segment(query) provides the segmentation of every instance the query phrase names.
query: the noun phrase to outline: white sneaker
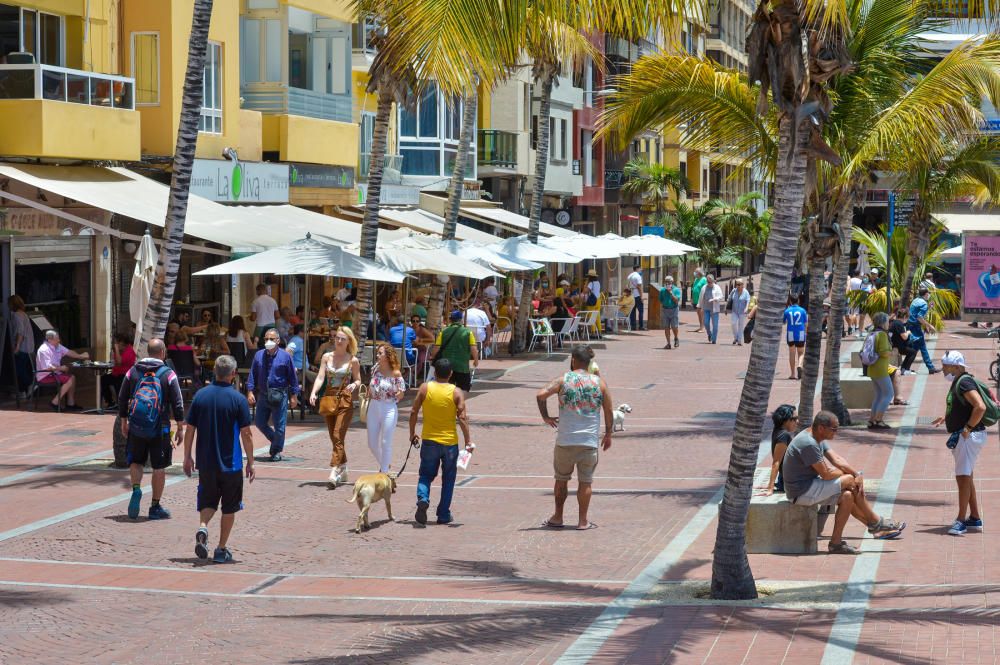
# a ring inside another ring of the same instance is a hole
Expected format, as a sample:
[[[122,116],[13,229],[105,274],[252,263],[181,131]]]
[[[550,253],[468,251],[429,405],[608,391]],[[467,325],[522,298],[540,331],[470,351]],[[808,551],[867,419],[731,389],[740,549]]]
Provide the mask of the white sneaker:
[[[960,536],[965,535],[967,531],[967,528],[963,521],[956,520],[948,531],[948,535]]]
[[[338,470],[338,475],[337,480],[338,484],[346,484],[348,481],[348,470],[345,464],[337,468]]]

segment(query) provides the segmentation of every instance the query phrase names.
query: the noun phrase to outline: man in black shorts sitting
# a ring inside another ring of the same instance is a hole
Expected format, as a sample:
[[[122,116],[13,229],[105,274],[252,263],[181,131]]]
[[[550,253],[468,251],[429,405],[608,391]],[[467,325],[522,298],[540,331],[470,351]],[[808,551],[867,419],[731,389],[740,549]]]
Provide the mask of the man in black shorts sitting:
[[[161,339],[151,339],[147,346],[147,357],[137,361],[127,374],[121,386],[118,398],[121,432],[126,440],[127,461],[129,465],[132,490],[127,512],[131,519],[138,518],[142,496],[141,483],[147,460],[152,468],[152,501],[148,514],[149,520],[168,519],[171,515],[160,503],[165,485],[165,469],[171,465],[173,448],[179,445],[184,433],[183,399],[178,378],[173,370],[165,365],[166,347]],[[178,427],[173,443],[170,437],[170,425],[171,415]]]
[[[243,452],[247,457],[245,475],[250,483],[255,478],[251,424],[248,400],[233,386],[237,365],[233,356],[223,355],[216,359],[214,367],[214,382],[196,394],[187,417],[188,427],[184,441],[184,473],[190,477],[195,467],[200,472],[196,506],[200,513],[200,527],[196,533],[195,554],[202,559],[208,558],[208,524],[221,504],[222,516],[219,542],[214,552],[213,562],[226,563],[232,561],[232,554],[226,546],[235,521],[235,513],[242,509],[243,483]],[[197,432],[197,463],[192,457],[192,447]]]

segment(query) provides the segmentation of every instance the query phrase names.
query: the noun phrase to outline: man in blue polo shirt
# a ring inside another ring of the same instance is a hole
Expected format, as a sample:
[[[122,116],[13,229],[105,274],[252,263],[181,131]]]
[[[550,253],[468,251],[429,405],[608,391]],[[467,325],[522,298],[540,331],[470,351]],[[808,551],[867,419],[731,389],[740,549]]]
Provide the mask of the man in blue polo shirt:
[[[942,371],[935,367],[926,346],[925,331],[929,332],[934,330],[927,318],[929,311],[929,305],[927,299],[929,292],[928,288],[921,286],[918,291],[918,296],[912,300],[909,309],[909,316],[906,329],[910,332],[910,346],[920,352],[924,363],[928,369],[929,375]]]
[[[404,324],[403,319],[397,318],[393,320],[393,324],[389,331],[389,342],[395,348],[405,348],[406,352],[407,363],[412,366],[416,361],[416,352],[413,348],[413,344],[416,339],[416,332],[413,327]]]
[[[233,356],[223,355],[216,359],[214,369],[214,382],[196,393],[187,417],[188,426],[184,439],[184,472],[189,478],[196,467],[199,472],[197,507],[200,513],[200,527],[196,534],[195,554],[202,559],[208,558],[208,524],[221,504],[222,516],[219,542],[214,552],[213,562],[226,563],[232,561],[232,554],[226,546],[235,521],[235,513],[242,509],[243,479],[243,452],[247,458],[245,474],[250,483],[255,478],[251,421],[248,402],[233,385],[237,364]],[[197,433],[196,462],[192,455],[192,447]]]

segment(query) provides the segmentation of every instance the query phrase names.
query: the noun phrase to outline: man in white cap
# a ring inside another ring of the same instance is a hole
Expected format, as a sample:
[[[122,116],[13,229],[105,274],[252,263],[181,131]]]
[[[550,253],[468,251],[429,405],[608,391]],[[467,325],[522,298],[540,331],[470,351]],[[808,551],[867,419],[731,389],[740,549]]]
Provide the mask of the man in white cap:
[[[955,462],[955,474],[959,497],[957,517],[948,532],[950,535],[963,536],[969,530],[982,531],[983,527],[973,476],[975,464],[986,442],[987,430],[981,421],[986,412],[986,404],[980,391],[979,381],[968,372],[963,354],[957,351],[947,351],[942,359],[941,373],[952,380],[952,386],[946,399],[946,414],[933,422],[935,427],[944,424],[950,435],[947,445],[951,449]]]

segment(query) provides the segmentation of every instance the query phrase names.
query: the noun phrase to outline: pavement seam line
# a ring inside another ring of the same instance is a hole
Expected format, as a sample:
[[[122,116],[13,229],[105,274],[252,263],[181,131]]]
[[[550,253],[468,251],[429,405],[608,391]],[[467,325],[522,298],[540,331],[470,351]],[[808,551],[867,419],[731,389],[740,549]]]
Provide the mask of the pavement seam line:
[[[852,567],[845,590],[841,599],[821,661],[821,665],[849,665],[853,661],[876,580],[885,541],[865,537],[861,544],[861,551]],[[891,518],[894,504],[902,478],[929,375],[920,373],[916,378],[902,421],[884,470],[873,510],[880,516]],[[936,345],[934,340],[927,346],[932,358]]]
[[[108,507],[131,497],[131,490],[120,494],[79,507],[62,513],[35,521],[0,533],[0,543],[46,527]],[[318,434],[327,432],[326,428],[316,428],[292,437],[285,441],[289,445]],[[190,479],[184,475],[166,477],[165,488]],[[263,446],[253,451],[254,457],[270,449],[269,446]],[[151,483],[141,487],[144,494],[152,491]]]

